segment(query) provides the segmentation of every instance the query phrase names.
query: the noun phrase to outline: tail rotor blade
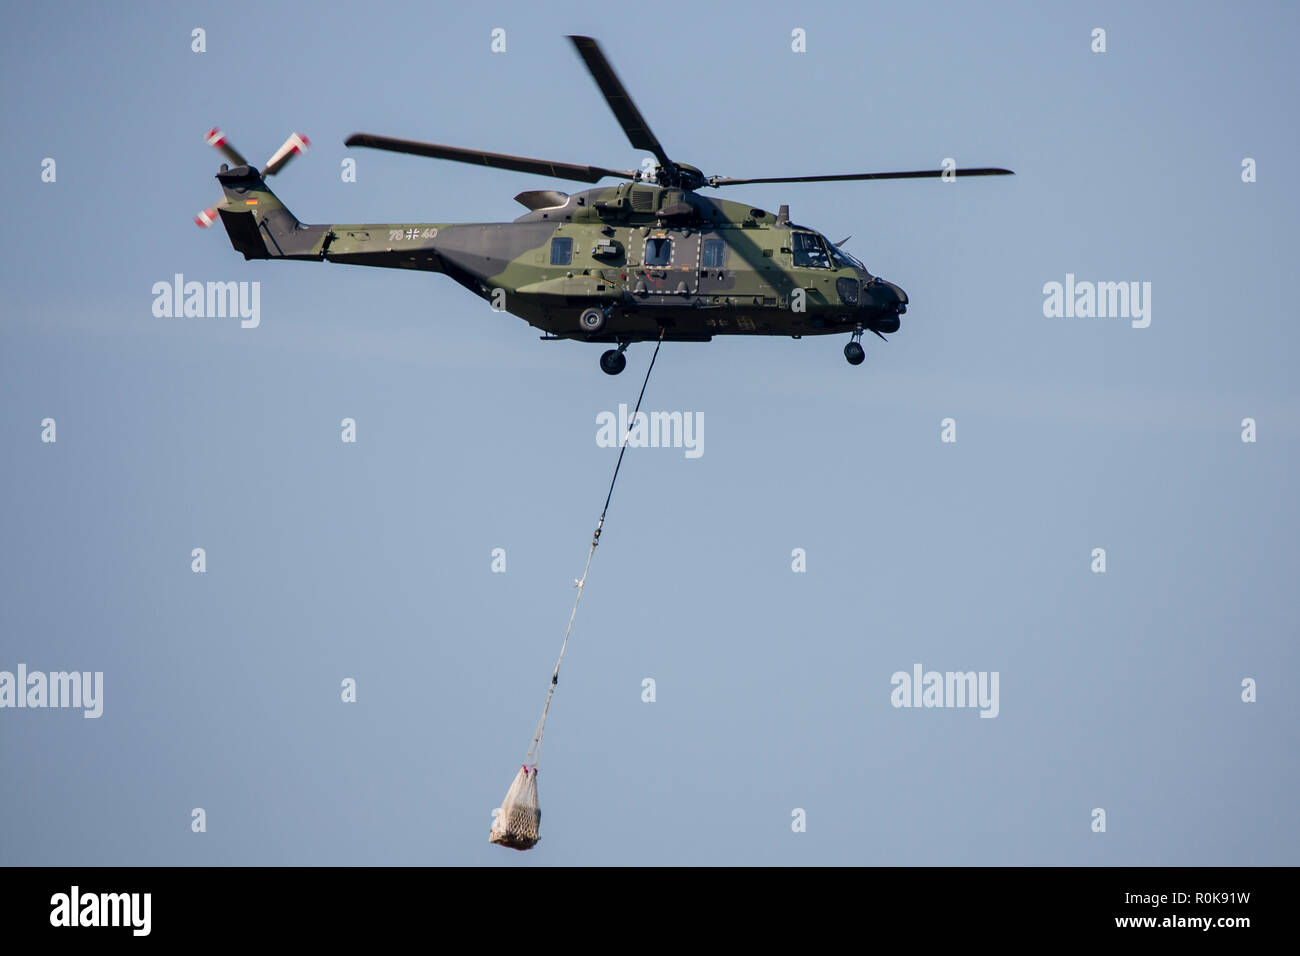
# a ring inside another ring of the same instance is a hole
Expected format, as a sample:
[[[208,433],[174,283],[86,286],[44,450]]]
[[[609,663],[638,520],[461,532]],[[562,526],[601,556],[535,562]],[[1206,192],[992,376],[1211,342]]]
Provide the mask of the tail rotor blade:
[[[263,170],[261,175],[266,176],[274,175],[283,168],[292,157],[304,151],[311,145],[307,137],[293,132],[282,146],[274,153]]]
[[[296,155],[306,150],[310,145],[308,137],[293,132],[277,151],[271,156],[261,174],[263,177],[276,174]],[[205,139],[209,145],[219,150],[229,161],[237,166],[249,166],[247,159],[236,149],[230,143],[221,129],[214,127],[205,134]],[[226,201],[224,196],[217,205],[207,207],[194,216],[194,223],[200,228],[209,228],[219,219],[218,206]]]
[[[214,127],[205,134],[205,138],[208,144],[217,149],[236,166],[248,165],[247,160],[230,144],[222,130]]]

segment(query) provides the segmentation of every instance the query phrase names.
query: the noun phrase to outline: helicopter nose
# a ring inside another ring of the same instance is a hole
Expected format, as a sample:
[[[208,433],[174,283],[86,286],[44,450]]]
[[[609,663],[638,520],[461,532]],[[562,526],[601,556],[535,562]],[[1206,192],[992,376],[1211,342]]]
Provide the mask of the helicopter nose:
[[[876,276],[869,289],[869,293],[866,304],[878,310],[900,314],[905,313],[909,299],[905,291],[900,286]]]
[[[909,301],[907,294],[902,288],[895,284],[886,280],[880,280],[881,284],[893,297],[897,310],[900,314],[906,312],[906,307]]]

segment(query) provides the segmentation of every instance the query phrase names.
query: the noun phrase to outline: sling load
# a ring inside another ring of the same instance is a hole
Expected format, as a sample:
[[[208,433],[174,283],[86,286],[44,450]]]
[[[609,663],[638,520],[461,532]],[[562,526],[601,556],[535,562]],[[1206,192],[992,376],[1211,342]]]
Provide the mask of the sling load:
[[[531,770],[525,764],[519,770],[493,823],[490,833],[490,842],[520,850],[530,849],[539,841],[541,811],[538,800],[536,767]]]
[[[634,426],[663,337],[662,328],[634,410],[629,422],[628,431],[624,434],[609,490],[592,538],[582,578],[574,581],[577,593],[558,659],[553,672],[539,723],[523,763],[518,771],[492,824],[489,835],[489,842],[521,851],[531,849],[540,839],[541,810],[538,796],[537,779],[541,741],[550,704],[557,685],[559,672],[586,581],[610,503],[630,434]]]

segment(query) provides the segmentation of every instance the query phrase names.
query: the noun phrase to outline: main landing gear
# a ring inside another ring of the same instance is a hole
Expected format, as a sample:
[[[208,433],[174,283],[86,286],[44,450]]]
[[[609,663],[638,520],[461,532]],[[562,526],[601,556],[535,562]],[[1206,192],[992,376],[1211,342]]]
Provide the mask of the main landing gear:
[[[622,342],[617,349],[611,349],[604,352],[600,359],[600,367],[606,374],[616,375],[622,372],[626,366],[626,358],[624,354],[630,342]]]
[[[860,322],[852,335],[852,340],[844,347],[844,354],[847,361],[852,365],[856,366],[862,364],[865,358],[865,351],[859,340],[861,339],[864,331],[863,325]]]

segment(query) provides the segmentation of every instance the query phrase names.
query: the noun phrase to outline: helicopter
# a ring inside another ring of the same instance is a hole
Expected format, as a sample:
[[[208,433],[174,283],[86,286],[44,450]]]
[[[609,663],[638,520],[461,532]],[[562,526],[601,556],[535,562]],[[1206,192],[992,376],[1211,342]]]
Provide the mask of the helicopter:
[[[350,135],[345,144],[595,184],[606,178],[623,181],[570,194],[554,189],[527,190],[514,197],[528,211],[512,222],[470,223],[303,224],[295,218],[264,182],[310,144],[295,132],[260,171],[249,164],[217,128],[205,138],[235,165],[222,164],[217,176],[224,198],[194,218],[204,228],[220,219],[235,249],[247,259],[290,259],[442,272],[480,298],[542,330],[544,340],[574,340],[612,345],[600,358],[601,370],[615,376],[625,369],[627,347],[639,341],[707,342],[717,335],[801,336],[849,333],[843,355],[852,366],[864,362],[863,334],[868,331],[881,338],[898,331],[910,300],[901,287],[869,272],[863,263],[817,231],[791,222],[787,204],[774,213],[763,208],[702,195],[700,190],[736,185],[1012,175],[1012,170],[988,167],[760,178],[707,177],[695,166],[673,160],[648,125],[595,39],[568,36],[634,149],[650,151],[656,164],[633,170],[587,166],[362,133]]]

